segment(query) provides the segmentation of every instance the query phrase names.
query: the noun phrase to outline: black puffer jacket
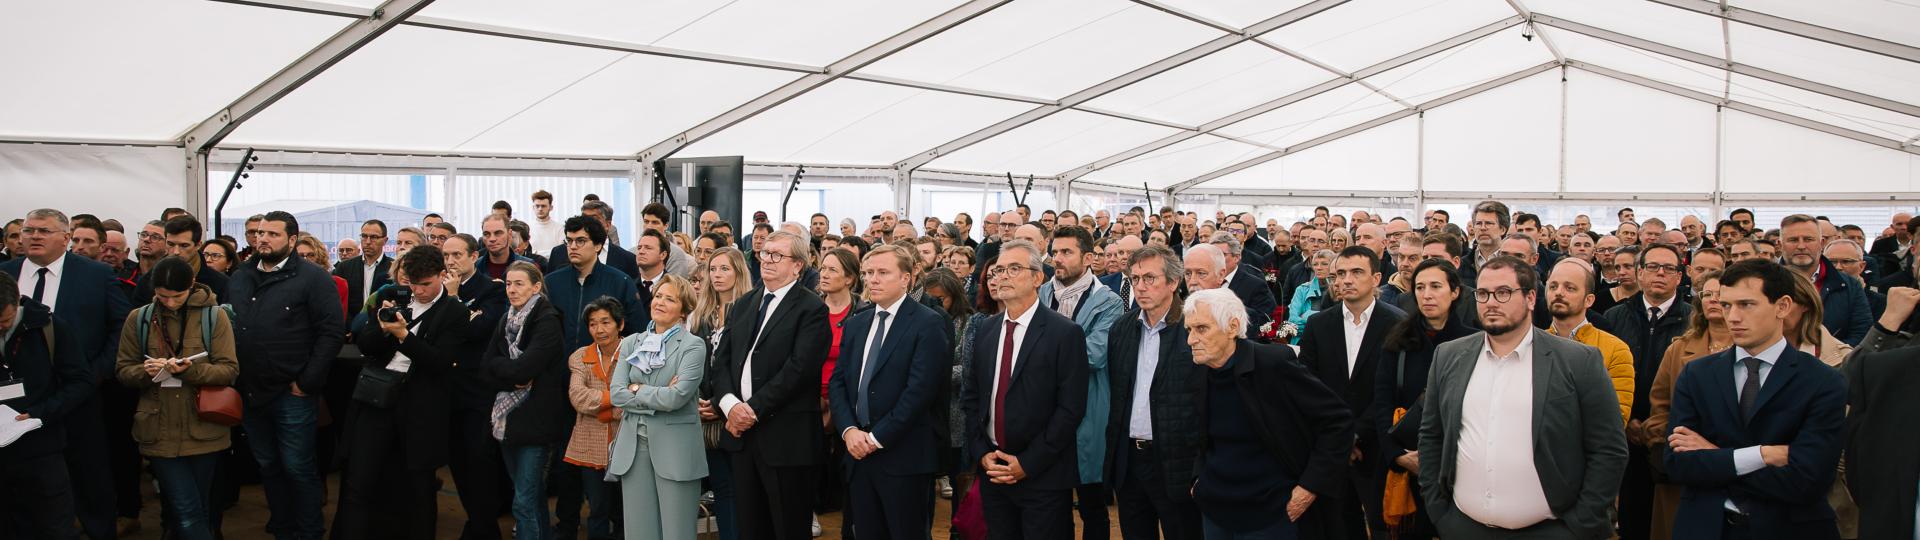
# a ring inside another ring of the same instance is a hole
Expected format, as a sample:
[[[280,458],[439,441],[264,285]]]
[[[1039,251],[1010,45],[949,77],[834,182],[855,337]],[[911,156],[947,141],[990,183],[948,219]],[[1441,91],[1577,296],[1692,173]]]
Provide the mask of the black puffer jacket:
[[[335,283],[327,271],[303,259],[289,258],[274,272],[261,272],[256,258],[238,267],[220,300],[233,306],[236,351],[240,362],[239,387],[250,405],[264,403],[289,390],[290,384],[297,383],[305,395],[319,396],[327,380],[328,372],[344,343],[345,320]]]
[[[1188,500],[1195,476],[1195,464],[1205,444],[1206,433],[1200,412],[1202,388],[1206,383],[1207,369],[1194,363],[1191,350],[1186,343],[1188,335],[1178,306],[1173,306],[1166,317],[1165,327],[1159,331],[1158,361],[1146,396],[1136,395],[1133,390],[1141,375],[1137,367],[1140,342],[1144,328],[1139,308],[1128,311],[1110,329],[1107,354],[1110,390],[1105,475],[1110,486],[1118,487],[1126,481],[1131,438],[1129,431],[1133,404],[1139,399],[1149,400],[1155,457],[1160,468],[1161,485],[1143,488],[1164,490],[1164,496],[1176,500]]]
[[[508,415],[504,445],[558,445],[571,435],[574,414],[566,398],[571,375],[567,365],[568,352],[563,350],[560,312],[542,296],[529,301],[538,303],[526,321],[520,337],[521,355],[516,359],[510,358],[505,325],[514,308],[509,308],[488,344],[483,367],[484,374],[496,391],[509,391],[522,384],[532,383],[530,396]]]

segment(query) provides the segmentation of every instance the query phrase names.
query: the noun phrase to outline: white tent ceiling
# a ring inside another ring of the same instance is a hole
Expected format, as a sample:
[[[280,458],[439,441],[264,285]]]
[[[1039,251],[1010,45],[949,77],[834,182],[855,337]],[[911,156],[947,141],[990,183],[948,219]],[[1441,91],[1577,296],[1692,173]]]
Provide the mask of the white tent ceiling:
[[[80,0],[15,4],[0,25],[0,140],[162,144],[197,150],[250,147],[333,151],[655,160],[672,155],[742,155],[752,162],[824,164],[1042,177],[1089,188],[1232,194],[1351,192],[1617,194],[1724,194],[1920,193],[1920,6],[1877,0],[1052,0],[580,0],[531,4],[509,0]]]

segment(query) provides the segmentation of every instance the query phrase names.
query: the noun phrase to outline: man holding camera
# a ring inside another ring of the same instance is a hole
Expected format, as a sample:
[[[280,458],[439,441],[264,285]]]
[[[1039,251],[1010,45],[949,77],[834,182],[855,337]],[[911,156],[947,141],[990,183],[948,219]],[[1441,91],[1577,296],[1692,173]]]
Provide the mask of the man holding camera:
[[[406,537],[432,537],[435,523],[435,469],[447,463],[450,408],[448,381],[456,353],[466,335],[469,311],[443,289],[446,268],[442,251],[428,243],[413,247],[401,257],[399,267],[405,288],[392,288],[382,295],[377,312],[354,334],[367,362],[355,387],[346,437],[347,472],[334,525],[336,534],[349,538],[373,537],[375,531],[404,531]]]

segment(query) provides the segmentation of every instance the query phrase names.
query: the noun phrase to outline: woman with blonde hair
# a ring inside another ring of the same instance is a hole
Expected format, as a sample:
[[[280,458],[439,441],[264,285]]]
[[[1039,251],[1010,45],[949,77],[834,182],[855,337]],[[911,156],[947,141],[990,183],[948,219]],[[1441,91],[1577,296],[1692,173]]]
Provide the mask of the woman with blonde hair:
[[[753,288],[745,254],[736,247],[728,246],[713,251],[702,273],[706,283],[685,326],[689,333],[704,340],[709,354],[724,334],[727,313],[733,303]],[[703,379],[697,404],[704,436],[708,469],[706,480],[714,498],[711,510],[721,539],[735,538],[735,499],[730,457],[717,447],[723,420],[713,402],[711,380]],[[712,359],[706,360],[710,371]]]
[[[1687,331],[1673,341],[1660,362],[1648,397],[1651,408],[1650,414],[1643,425],[1652,456],[1663,456],[1661,448],[1667,440],[1669,415],[1674,387],[1686,364],[1733,346],[1731,331],[1725,319],[1725,307],[1717,301],[1721,287],[1719,271],[1710,271],[1695,278],[1693,311]],[[1671,539],[1674,520],[1680,501],[1682,485],[1657,480],[1655,484],[1651,517],[1650,538],[1660,540]],[[1656,458],[1652,463],[1655,471],[1663,470],[1664,463]]]
[[[607,476],[618,478],[623,501],[624,531],[626,540],[683,539],[696,537],[701,479],[707,476],[708,465],[695,404],[706,368],[708,352],[704,340],[685,330],[686,317],[694,311],[689,281],[668,274],[653,286],[649,328],[619,341],[608,401],[620,410],[621,418],[608,462]]]
[[[296,254],[301,258],[309,261],[330,272],[332,268],[329,256],[329,251],[323,243],[313,236],[302,233],[295,243]],[[334,275],[333,279],[337,293],[341,300],[343,311],[350,314],[347,310],[348,306],[348,284],[344,278]]]

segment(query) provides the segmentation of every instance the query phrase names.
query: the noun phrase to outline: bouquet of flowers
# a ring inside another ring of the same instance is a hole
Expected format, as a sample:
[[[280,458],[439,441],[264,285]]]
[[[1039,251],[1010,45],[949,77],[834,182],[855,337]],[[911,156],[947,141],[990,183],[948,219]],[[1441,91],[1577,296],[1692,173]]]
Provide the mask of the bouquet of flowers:
[[[1259,333],[1263,340],[1270,343],[1287,343],[1300,333],[1297,325],[1287,321],[1287,308],[1282,306],[1276,308],[1270,316],[1270,320],[1259,329]]]

